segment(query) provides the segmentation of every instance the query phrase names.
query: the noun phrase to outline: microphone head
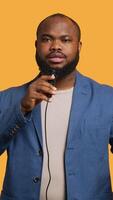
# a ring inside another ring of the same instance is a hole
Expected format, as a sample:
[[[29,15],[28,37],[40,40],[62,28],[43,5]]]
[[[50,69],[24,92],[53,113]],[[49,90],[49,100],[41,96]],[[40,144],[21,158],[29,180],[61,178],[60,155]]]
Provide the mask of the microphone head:
[[[50,70],[48,75],[54,75],[55,77],[53,80],[49,80],[49,84],[50,82],[54,87],[56,83],[56,71],[55,69],[52,69]]]
[[[55,79],[47,81],[50,83],[55,86],[56,82],[57,74],[56,70],[52,68],[44,68],[46,69],[42,71],[41,70],[40,75],[52,75],[50,76],[54,75],[55,77]]]

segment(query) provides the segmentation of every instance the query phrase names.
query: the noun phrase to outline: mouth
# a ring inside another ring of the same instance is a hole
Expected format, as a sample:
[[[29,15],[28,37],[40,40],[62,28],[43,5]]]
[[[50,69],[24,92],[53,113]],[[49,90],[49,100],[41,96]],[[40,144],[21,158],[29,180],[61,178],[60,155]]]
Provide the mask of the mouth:
[[[59,64],[63,62],[65,60],[66,56],[62,54],[58,53],[52,53],[48,55],[47,58],[48,61],[55,64]]]
[[[64,60],[64,58],[56,57],[52,57],[54,58],[48,58],[48,59],[51,63],[55,63],[58,64],[63,62]]]

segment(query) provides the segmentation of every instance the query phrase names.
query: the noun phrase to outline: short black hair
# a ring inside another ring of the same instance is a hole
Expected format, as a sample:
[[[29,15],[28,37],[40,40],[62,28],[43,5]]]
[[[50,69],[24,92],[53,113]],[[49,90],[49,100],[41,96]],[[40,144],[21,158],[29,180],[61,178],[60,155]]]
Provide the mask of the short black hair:
[[[81,38],[81,31],[79,26],[77,22],[71,18],[65,15],[60,13],[55,13],[57,14],[53,14],[47,17],[41,21],[37,28],[36,34],[38,38],[38,34],[42,25],[44,21],[50,18],[58,17],[65,18],[69,19],[74,25],[76,29],[78,40],[79,42]]]

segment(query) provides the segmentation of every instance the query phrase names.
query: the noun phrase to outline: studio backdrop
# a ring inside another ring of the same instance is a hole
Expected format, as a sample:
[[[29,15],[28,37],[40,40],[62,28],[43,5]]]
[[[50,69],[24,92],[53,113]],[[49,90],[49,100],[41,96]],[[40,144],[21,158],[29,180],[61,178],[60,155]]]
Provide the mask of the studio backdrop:
[[[9,87],[20,85],[32,79],[36,76],[38,72],[37,67],[35,60],[35,36],[36,28],[40,21],[47,16],[54,13],[63,13],[71,17],[76,20],[79,24],[81,28],[82,34],[82,42],[83,44],[80,57],[80,61],[78,66],[78,70],[82,73],[92,78],[101,83],[105,83],[113,86],[113,25],[112,21],[113,17],[113,0],[97,0],[93,1],[87,0],[45,0],[34,0],[30,1],[26,0],[6,0],[2,1],[0,1],[0,91]],[[7,156],[6,151],[0,158],[0,189],[1,191],[4,176]],[[113,183],[113,156],[110,152],[110,168],[112,180]]]

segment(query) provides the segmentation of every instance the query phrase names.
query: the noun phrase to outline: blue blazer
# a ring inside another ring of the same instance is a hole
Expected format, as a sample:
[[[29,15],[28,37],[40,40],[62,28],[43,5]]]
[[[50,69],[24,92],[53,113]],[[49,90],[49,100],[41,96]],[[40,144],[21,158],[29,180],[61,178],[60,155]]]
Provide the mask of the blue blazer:
[[[111,146],[111,150],[113,153],[113,88],[111,87],[99,84],[89,78],[86,77],[77,72],[76,78],[76,82],[73,93],[72,103],[69,121],[65,151],[64,161],[65,165],[66,187],[66,192],[67,200],[112,200],[112,192],[109,168],[108,145],[110,142]],[[26,116],[24,117],[20,110],[20,102],[28,87],[29,83],[22,86],[8,89],[0,92],[0,151],[1,155],[7,149],[7,163],[5,176],[2,190],[0,200],[39,200],[40,189],[43,158],[42,133],[41,126],[40,104],[36,106],[34,110]]]

